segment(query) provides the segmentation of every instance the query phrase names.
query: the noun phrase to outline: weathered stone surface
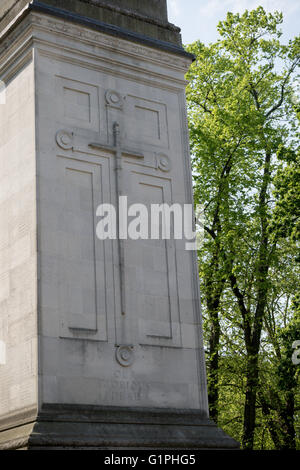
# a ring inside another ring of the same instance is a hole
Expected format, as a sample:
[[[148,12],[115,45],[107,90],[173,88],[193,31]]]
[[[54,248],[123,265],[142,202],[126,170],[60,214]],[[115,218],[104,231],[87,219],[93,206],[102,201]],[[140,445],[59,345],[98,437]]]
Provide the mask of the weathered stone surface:
[[[188,203],[191,198],[187,141],[183,141],[185,122],[184,73],[190,62],[189,58],[182,59],[101,34],[97,35],[80,26],[76,28],[59,20],[38,15],[41,29],[37,33],[40,39],[39,51],[34,61],[38,86],[36,90],[39,184],[39,217],[38,221],[39,243],[41,337],[42,401],[48,403],[68,403],[92,405],[185,408],[207,410],[207,403],[203,365],[203,354],[199,341],[201,326],[197,289],[193,288],[194,254],[184,250],[184,240],[124,240],[124,285],[120,286],[120,265],[117,240],[99,241],[95,236],[97,207],[102,203],[117,204],[113,142],[113,124],[118,121],[121,133],[122,167],[123,195],[128,195],[128,203]],[[157,164],[160,154],[171,162],[170,169],[164,172]],[[127,363],[122,359],[119,347],[126,348]],[[88,37],[94,45],[85,44]],[[177,265],[177,252],[182,264]]]
[[[117,26],[123,29],[163,41],[174,43],[179,45],[181,44],[180,33],[179,29],[168,23],[167,16],[166,0],[62,0],[42,0],[34,3],[61,9],[91,19],[100,21],[104,23]],[[30,0],[4,0],[0,6],[0,31],[27,5]]]
[[[104,5],[119,7],[119,8],[151,17],[158,20],[163,20],[167,22],[167,11],[166,0],[80,0],[86,4],[85,7],[88,13],[88,5],[95,5],[100,7]],[[76,11],[76,6],[74,6],[77,0],[44,0],[44,2],[54,6]],[[0,7],[0,18],[16,3],[23,3],[19,0],[2,0]]]
[[[153,409],[133,408],[87,407],[55,405],[45,405],[41,411],[35,423],[18,427],[0,435],[0,449],[8,449],[25,448],[30,450],[53,449],[137,449],[193,449],[201,450],[224,449],[238,449],[238,444],[201,413],[193,410]]]
[[[0,104],[0,337],[5,349],[5,362],[0,364],[0,417],[4,416],[16,411],[36,405],[37,397],[36,391],[37,371],[37,258],[36,233],[36,157],[34,133],[35,119],[34,96],[34,65],[30,61],[14,78],[7,83],[5,94],[6,104]]]

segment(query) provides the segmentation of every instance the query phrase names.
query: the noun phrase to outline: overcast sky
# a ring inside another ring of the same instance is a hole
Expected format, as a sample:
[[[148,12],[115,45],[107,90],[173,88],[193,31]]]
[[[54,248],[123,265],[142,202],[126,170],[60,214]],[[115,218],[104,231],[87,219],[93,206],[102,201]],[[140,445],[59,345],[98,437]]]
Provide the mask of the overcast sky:
[[[287,41],[300,33],[300,0],[167,0],[168,4],[169,21],[174,23],[182,29],[182,36],[184,45],[190,43],[198,39],[207,44],[216,40],[218,35],[216,27],[219,21],[224,19],[228,11],[241,13],[246,9],[251,10],[256,8],[261,5],[266,11],[271,12],[277,10],[283,12],[284,18],[282,26],[283,36],[283,40]]]

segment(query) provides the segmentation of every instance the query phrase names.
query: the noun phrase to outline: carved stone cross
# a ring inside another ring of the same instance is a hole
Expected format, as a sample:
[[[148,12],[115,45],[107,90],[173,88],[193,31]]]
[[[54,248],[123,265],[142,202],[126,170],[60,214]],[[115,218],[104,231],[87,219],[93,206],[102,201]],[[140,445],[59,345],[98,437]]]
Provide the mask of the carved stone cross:
[[[115,157],[116,192],[117,208],[117,225],[116,229],[118,244],[118,249],[120,272],[121,310],[122,317],[126,315],[126,298],[125,275],[125,264],[124,245],[124,241],[120,236],[119,231],[120,209],[119,198],[123,195],[123,186],[122,182],[123,176],[122,156],[138,158],[144,158],[144,154],[124,148],[122,146],[120,134],[120,126],[118,122],[114,122],[113,127],[113,143],[112,145],[96,142],[90,143],[89,146],[95,149],[108,150],[114,153]]]

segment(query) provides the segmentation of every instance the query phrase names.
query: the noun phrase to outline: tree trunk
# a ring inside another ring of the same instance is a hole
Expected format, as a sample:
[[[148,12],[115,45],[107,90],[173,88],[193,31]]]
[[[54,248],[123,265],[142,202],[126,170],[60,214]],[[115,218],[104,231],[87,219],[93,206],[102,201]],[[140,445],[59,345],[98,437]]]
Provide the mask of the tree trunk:
[[[262,391],[257,393],[259,393],[260,400],[262,407],[262,412],[265,417],[267,420],[267,426],[274,444],[276,450],[281,450],[281,444],[280,439],[278,433],[278,427],[277,423],[275,423],[271,416],[270,407],[267,401],[264,396],[264,394]]]
[[[295,405],[295,401],[294,392],[290,391],[291,392],[287,392],[287,396],[284,408],[282,412],[282,416],[284,420],[283,439],[283,444],[282,449],[285,450],[289,449],[296,450],[295,432],[294,421]]]
[[[218,313],[219,299],[215,299],[214,306],[216,307],[209,311],[211,328],[209,342],[209,348],[208,387],[208,397],[210,413],[211,418],[217,423],[218,419],[218,406],[219,392],[218,383],[219,361],[219,352],[220,330],[219,320]]]
[[[254,433],[255,429],[256,409],[256,401],[258,385],[258,354],[253,353],[248,359],[247,369],[246,376],[247,383],[246,384],[246,392],[244,410],[244,422],[242,444],[243,449],[252,450],[254,445]]]

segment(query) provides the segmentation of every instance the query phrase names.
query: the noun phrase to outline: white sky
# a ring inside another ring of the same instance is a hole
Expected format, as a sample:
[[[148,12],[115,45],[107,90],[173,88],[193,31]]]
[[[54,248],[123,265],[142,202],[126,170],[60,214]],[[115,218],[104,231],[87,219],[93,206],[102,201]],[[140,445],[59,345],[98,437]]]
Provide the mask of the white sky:
[[[182,30],[183,43],[188,44],[198,39],[207,44],[216,40],[218,35],[216,27],[219,21],[225,19],[227,11],[235,12],[243,13],[246,9],[251,10],[256,8],[261,5],[268,12],[272,12],[276,10],[283,12],[283,24],[280,26],[283,32],[282,41],[287,41],[300,33],[300,0],[167,0],[168,5],[169,21],[179,26]]]

